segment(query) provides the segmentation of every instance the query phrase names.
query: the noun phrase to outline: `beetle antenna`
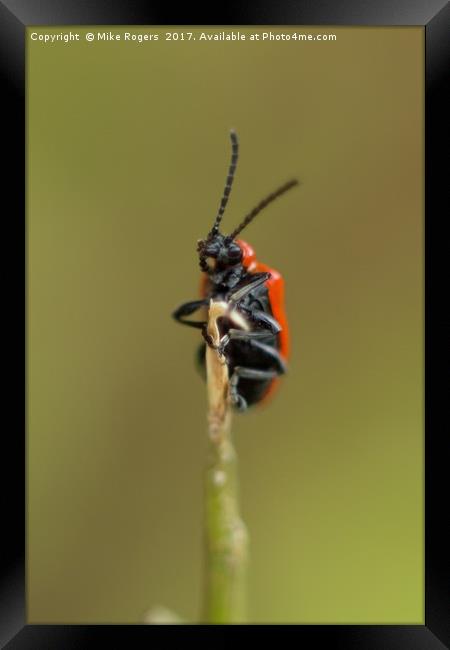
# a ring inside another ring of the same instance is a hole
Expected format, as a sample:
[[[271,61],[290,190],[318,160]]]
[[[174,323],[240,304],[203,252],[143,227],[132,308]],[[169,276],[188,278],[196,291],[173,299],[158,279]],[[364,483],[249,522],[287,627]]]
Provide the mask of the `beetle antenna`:
[[[217,215],[215,219],[214,224],[209,234],[211,236],[217,234],[229,197],[237,164],[239,147],[237,135],[235,131],[231,129],[230,134],[232,149],[231,161],[222,197]]]
[[[234,239],[256,216],[269,204],[293,187],[299,184],[298,179],[292,179],[267,196],[252,210],[229,236],[230,239]]]

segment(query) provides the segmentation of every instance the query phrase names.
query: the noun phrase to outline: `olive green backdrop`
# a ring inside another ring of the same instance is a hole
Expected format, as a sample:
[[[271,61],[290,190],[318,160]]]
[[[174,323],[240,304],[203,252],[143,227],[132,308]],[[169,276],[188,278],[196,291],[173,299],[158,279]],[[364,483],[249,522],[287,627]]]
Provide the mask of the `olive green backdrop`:
[[[337,33],[337,42],[166,42],[166,28],[105,28],[121,34],[125,31],[159,33],[158,43],[86,42],[85,33],[99,28],[70,28],[81,35],[80,42],[47,44],[30,41],[31,32],[56,34],[69,28],[28,29],[28,335],[28,621],[33,622],[139,622],[150,607],[163,604],[191,622],[198,616],[202,582],[202,475],[205,457],[205,388],[192,363],[200,334],[173,323],[169,314],[180,302],[197,297],[199,275],[195,241],[207,233],[218,206],[230,155],[228,129],[234,126],[241,139],[241,157],[224,227],[230,230],[257,201],[291,176],[298,176],[303,184],[262,213],[246,233],[261,259],[284,273],[293,349],[289,372],[271,406],[235,418],[234,432],[240,460],[242,508],[251,536],[250,619],[259,622],[345,623],[421,623],[423,619],[423,34],[422,28],[300,28],[298,32]],[[246,33],[268,31],[258,27],[238,30]],[[273,32],[293,32],[293,28],[272,28]]]

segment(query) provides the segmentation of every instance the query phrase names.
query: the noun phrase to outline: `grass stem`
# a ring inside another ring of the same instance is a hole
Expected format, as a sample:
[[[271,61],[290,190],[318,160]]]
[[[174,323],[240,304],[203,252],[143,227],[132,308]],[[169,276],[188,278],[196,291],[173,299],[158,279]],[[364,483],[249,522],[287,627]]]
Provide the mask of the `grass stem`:
[[[246,622],[246,578],[248,537],[245,525],[240,517],[237,470],[237,458],[231,437],[231,410],[230,406],[228,369],[224,357],[219,356],[218,352],[207,345],[206,358],[208,400],[208,463],[206,473],[205,496],[206,502],[205,509],[206,567],[203,622],[217,624]]]

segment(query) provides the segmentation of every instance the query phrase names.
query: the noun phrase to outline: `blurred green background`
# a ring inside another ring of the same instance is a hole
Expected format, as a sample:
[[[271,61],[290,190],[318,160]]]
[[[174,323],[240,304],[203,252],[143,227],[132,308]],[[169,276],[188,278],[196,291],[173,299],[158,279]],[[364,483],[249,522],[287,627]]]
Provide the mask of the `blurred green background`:
[[[153,604],[171,608],[186,620],[197,621],[202,588],[202,484],[205,459],[205,388],[192,363],[200,334],[171,322],[170,313],[179,303],[197,297],[199,276],[195,241],[206,234],[218,207],[230,155],[228,129],[234,126],[241,139],[241,157],[224,227],[230,230],[257,201],[287,179],[297,175],[303,183],[264,212],[245,232],[262,260],[284,272],[293,349],[289,373],[270,406],[235,418],[234,431],[240,462],[242,510],[251,535],[250,620],[257,622],[340,623],[422,623],[423,615],[423,28],[309,28],[301,26],[296,31],[337,34],[337,42],[165,42],[167,28],[99,28],[103,31],[160,34],[158,43],[86,42],[84,33],[100,29],[70,28],[81,35],[81,42],[48,44],[30,41],[30,34],[70,32],[69,28],[28,28],[28,585],[28,622],[139,622]],[[241,33],[267,32],[267,28],[238,28]],[[293,32],[293,28],[270,28],[274,32]]]

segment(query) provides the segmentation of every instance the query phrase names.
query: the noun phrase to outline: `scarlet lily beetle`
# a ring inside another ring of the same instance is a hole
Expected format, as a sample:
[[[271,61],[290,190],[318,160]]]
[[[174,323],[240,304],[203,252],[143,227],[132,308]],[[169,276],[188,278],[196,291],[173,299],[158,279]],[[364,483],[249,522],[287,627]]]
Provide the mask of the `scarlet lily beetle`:
[[[266,399],[271,392],[279,375],[285,374],[289,351],[289,337],[284,305],[284,280],[279,272],[257,261],[254,250],[248,243],[235,238],[266,206],[299,183],[294,179],[289,181],[264,198],[228,236],[220,233],[219,228],[230,194],[237,163],[239,146],[236,132],[230,131],[232,151],[231,160],[221,201],[213,226],[206,238],[198,241],[197,248],[202,275],[200,293],[202,298],[182,304],[172,315],[175,320],[185,325],[201,329],[204,340],[198,351],[198,360],[204,369],[206,345],[213,347],[225,357],[230,379],[230,396],[233,404],[239,411]],[[210,310],[209,319],[214,318],[214,337],[208,330],[206,321],[197,321],[187,318],[201,308]]]

